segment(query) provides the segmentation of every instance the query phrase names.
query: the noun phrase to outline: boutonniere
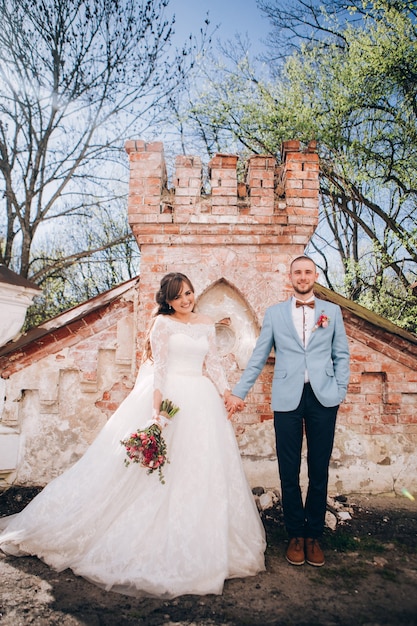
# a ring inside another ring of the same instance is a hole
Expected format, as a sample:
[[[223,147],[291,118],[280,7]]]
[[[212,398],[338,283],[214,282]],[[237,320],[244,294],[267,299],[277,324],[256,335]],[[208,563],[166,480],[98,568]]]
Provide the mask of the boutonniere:
[[[327,328],[330,322],[330,318],[326,315],[325,316],[324,311],[322,311],[322,312],[313,328],[312,332],[316,331],[319,327],[326,328]]]

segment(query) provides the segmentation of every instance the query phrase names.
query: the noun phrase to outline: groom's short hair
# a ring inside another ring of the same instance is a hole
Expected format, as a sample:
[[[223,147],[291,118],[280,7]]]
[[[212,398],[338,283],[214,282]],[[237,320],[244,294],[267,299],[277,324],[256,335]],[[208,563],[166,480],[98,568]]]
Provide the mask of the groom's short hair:
[[[316,269],[316,265],[313,259],[305,255],[301,255],[292,260],[292,261],[290,265],[290,273],[291,273],[294,263],[301,260],[306,260],[311,262],[314,266]]]

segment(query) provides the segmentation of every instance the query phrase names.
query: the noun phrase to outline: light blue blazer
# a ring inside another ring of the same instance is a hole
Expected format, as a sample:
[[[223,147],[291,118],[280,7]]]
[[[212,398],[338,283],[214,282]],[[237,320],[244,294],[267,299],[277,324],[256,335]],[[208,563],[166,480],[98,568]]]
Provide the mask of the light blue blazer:
[[[269,307],[266,311],[261,331],[252,355],[239,381],[232,391],[232,394],[244,399],[261,372],[272,349],[275,353],[275,364],[272,388],[271,406],[273,411],[290,411],[296,409],[300,402],[305,382],[305,369],[307,369],[311,386],[318,400],[326,407],[335,406],[342,402],[346,394],[349,377],[349,349],[340,306],[315,298],[315,321],[324,313],[330,320],[327,328],[319,327],[311,335],[306,348],[302,344],[292,319],[292,304],[291,299],[279,304]]]

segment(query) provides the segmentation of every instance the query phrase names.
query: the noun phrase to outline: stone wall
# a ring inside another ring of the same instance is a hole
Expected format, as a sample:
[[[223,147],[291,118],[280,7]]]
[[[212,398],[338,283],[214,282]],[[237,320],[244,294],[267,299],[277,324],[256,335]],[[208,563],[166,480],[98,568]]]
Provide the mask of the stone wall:
[[[14,345],[8,345],[0,350],[0,463],[0,487],[12,484],[23,486],[42,486],[72,464],[83,454],[110,416],[133,387],[136,373],[135,328],[138,293],[135,280],[72,310],[31,331]]]
[[[163,145],[130,140],[125,146],[130,160],[129,221],[141,251],[141,283],[131,282],[78,307],[35,329],[14,344],[0,348],[0,450],[16,451],[0,457],[0,484],[42,485],[75,462],[133,386],[147,329],[155,305],[154,296],[162,276],[169,271],[181,271],[188,275],[196,288],[197,307],[216,321],[220,349],[231,386],[238,379],[252,351],[267,306],[290,297],[291,289],[287,275],[290,260],[304,251],[318,220],[319,162],[313,143],[303,149],[298,142],[285,142],[280,164],[270,157],[254,156],[245,164],[243,180],[238,179],[236,155],[216,155],[208,165],[209,189],[204,189],[205,179],[199,157],[178,156],[171,184],[167,182]],[[340,410],[330,474],[330,493],[401,493],[402,487],[417,494],[417,390],[417,338],[317,284],[317,295],[341,305],[350,344],[352,373],[347,398]],[[247,475],[252,486],[279,487],[270,401],[271,379],[274,361],[272,356],[247,399],[246,409],[235,417],[235,428]]]
[[[162,275],[169,271],[182,271],[190,277],[198,295],[204,293],[204,298],[196,302],[217,321],[228,318],[235,333],[242,324],[252,323],[259,330],[266,306],[287,299],[291,292],[287,277],[289,261],[303,252],[318,222],[319,164],[314,142],[303,149],[297,141],[284,142],[280,164],[271,157],[253,156],[245,165],[245,178],[238,181],[236,155],[216,155],[208,165],[210,193],[203,193],[202,161],[199,157],[177,156],[171,187],[168,187],[162,144],[130,141],[125,144],[130,163],[129,221],[141,251],[141,313],[139,323],[139,334],[145,333],[145,324],[153,307],[152,299]],[[417,338],[400,330],[377,316],[367,315],[365,310],[318,286],[318,295],[338,302],[342,307],[349,339],[352,359],[352,375],[347,398],[340,411],[330,478],[331,488],[337,492],[400,492],[402,487],[417,489],[417,460],[414,451],[417,441],[416,382]],[[236,416],[236,431],[248,475],[253,484],[277,485],[277,477],[270,395],[273,360],[272,356],[248,397],[245,411]],[[224,360],[231,385],[239,378],[244,365],[235,358],[236,346]],[[217,292],[210,307],[210,291],[215,288]],[[225,293],[223,299],[217,294],[222,287]]]
[[[403,487],[417,494],[417,457],[415,453],[417,440],[417,337],[404,332],[383,320],[358,307],[353,307],[347,302],[343,308],[343,299],[339,298],[342,308],[350,344],[351,356],[351,374],[347,397],[339,412],[336,442],[333,455],[331,476],[337,492],[343,487],[346,492],[352,484],[360,492],[392,492],[401,493]]]
[[[139,344],[142,345],[147,323],[154,307],[153,299],[162,276],[169,271],[182,271],[190,278],[198,295],[221,281],[226,281],[243,300],[255,324],[260,328],[266,307],[287,297],[291,293],[287,275],[290,260],[303,252],[316,227],[318,218],[319,164],[313,141],[304,151],[296,140],[283,144],[282,165],[269,156],[253,156],[247,161],[245,181],[237,180],[237,156],[218,154],[208,164],[211,193],[202,193],[203,182],[202,163],[199,157],[177,156],[172,182],[172,188],[168,188],[162,143],[146,144],[142,141],[127,141],[126,148],[130,163],[130,181],[128,210],[129,222],[141,250],[141,304],[139,320]],[[248,402],[248,410],[237,419],[245,423],[270,418],[268,388],[270,365],[259,379]],[[230,315],[227,303],[211,313],[217,321]],[[240,372],[232,367],[230,374],[231,384],[237,379]]]

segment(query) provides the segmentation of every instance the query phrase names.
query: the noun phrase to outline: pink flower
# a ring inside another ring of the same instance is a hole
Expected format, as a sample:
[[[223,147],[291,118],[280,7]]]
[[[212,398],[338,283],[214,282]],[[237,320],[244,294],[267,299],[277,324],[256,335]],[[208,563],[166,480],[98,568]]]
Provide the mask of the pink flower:
[[[330,318],[326,315],[325,316],[324,311],[322,311],[322,312],[313,328],[312,332],[315,332],[318,328],[323,327],[321,328],[326,328],[328,327],[330,322]]]
[[[158,469],[160,483],[164,483],[162,468],[164,464],[169,462],[167,455],[167,450],[165,441],[161,433],[161,427],[158,423],[154,423],[143,430],[139,430],[131,434],[130,437],[120,442],[125,448],[127,457],[124,462],[127,467],[131,462],[138,463],[147,469],[149,475]],[[168,399],[162,401],[160,408],[170,419],[180,410]]]

